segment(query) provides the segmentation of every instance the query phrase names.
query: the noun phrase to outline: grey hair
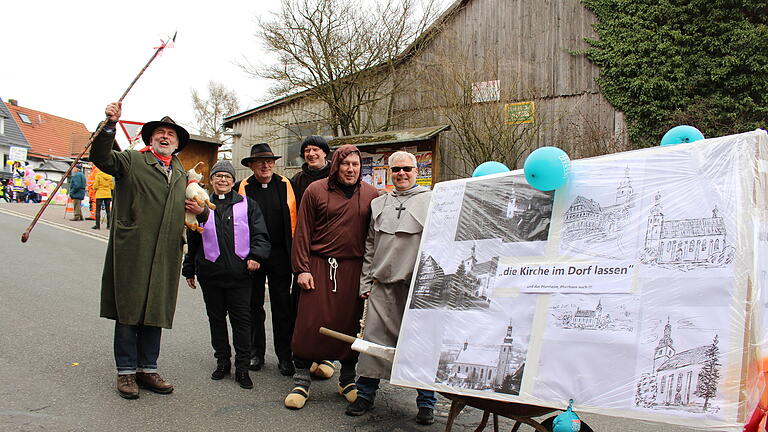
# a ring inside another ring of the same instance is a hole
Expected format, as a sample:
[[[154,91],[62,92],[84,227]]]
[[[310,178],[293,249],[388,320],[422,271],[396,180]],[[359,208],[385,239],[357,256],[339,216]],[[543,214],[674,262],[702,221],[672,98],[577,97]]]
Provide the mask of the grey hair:
[[[388,166],[392,166],[396,160],[407,159],[412,163],[412,166],[417,167],[416,157],[411,153],[403,151],[398,151],[391,154],[388,159]]]

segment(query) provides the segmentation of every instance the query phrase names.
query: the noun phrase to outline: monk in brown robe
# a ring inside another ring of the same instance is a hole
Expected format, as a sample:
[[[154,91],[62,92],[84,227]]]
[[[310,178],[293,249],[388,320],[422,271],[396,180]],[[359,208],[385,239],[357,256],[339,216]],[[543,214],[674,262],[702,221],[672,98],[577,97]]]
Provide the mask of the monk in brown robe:
[[[300,298],[292,342],[295,369],[294,388],[285,399],[285,407],[292,409],[301,409],[308,398],[311,379],[309,369],[313,361],[324,359],[340,360],[342,366],[339,381],[338,391],[349,402],[356,400],[355,371],[357,355],[348,344],[318,333],[321,326],[352,335],[358,333],[363,304],[358,294],[367,231],[370,218],[370,202],[379,195],[374,187],[361,181],[361,159],[359,150],[354,145],[344,145],[337,149],[332,158],[329,178],[312,183],[306,190],[302,198],[292,248],[292,269],[302,290]]]

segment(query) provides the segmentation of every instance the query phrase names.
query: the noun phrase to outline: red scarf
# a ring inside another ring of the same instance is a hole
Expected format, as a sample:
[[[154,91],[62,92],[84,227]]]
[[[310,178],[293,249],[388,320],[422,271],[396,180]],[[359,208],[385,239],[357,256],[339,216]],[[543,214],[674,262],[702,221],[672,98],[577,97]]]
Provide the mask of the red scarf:
[[[167,166],[171,165],[172,155],[164,156],[157,153],[150,147],[152,146],[147,146],[142,149],[138,151],[142,152],[151,151],[154,156],[166,166]]]

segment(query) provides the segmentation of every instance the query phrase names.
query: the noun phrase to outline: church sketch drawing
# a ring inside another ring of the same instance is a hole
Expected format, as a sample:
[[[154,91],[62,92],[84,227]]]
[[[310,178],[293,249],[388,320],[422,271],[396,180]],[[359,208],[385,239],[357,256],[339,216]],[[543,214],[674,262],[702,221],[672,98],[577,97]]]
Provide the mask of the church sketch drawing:
[[[548,237],[554,192],[543,192],[530,187],[525,181],[523,176],[519,175],[496,179],[492,182],[488,181],[475,181],[466,183],[455,239],[457,241],[500,238],[504,242],[545,241]]]
[[[634,253],[632,240],[624,238],[631,221],[631,211],[636,205],[637,196],[630,175],[630,167],[625,167],[624,177],[617,185],[611,202],[601,202],[578,194],[563,215],[562,244],[564,248],[578,250],[589,254],[604,255],[614,258],[624,257],[628,253]],[[596,252],[603,249],[604,253]]]
[[[667,219],[663,211],[661,194],[657,193],[655,197],[655,204],[650,210],[645,237],[644,247],[640,259],[645,264],[676,268],[683,271],[704,267],[724,267],[733,261],[735,254],[735,248],[729,244],[725,224],[716,205],[711,211],[711,217],[706,217],[695,219]]]
[[[657,410],[675,410],[696,413],[715,412],[719,411],[719,406],[711,402],[717,395],[721,363],[719,358],[720,352],[718,335],[714,334],[711,343],[697,347],[681,350],[685,344],[675,344],[672,336],[673,328],[668,319],[654,352],[652,365],[648,365],[650,371],[641,374],[637,383],[635,406]]]
[[[619,331],[630,333],[634,332],[636,327],[636,312],[627,307],[624,302],[612,301],[590,296],[593,300],[591,304],[586,304],[586,300],[572,300],[550,306],[550,313],[553,319],[552,323],[556,327],[563,329],[592,330]]]
[[[487,261],[478,262],[476,251],[476,246],[473,245],[469,256],[463,259],[454,273],[446,275],[443,268],[434,257],[426,253],[422,253],[412,296],[411,308],[418,309],[485,309],[489,307],[491,300],[491,296],[497,272],[499,257],[493,257]]]
[[[444,339],[435,382],[454,387],[517,395],[520,390],[527,352],[527,344],[520,344],[515,341],[514,328],[511,322],[507,325],[505,337],[496,344],[473,343],[469,338],[460,344]]]

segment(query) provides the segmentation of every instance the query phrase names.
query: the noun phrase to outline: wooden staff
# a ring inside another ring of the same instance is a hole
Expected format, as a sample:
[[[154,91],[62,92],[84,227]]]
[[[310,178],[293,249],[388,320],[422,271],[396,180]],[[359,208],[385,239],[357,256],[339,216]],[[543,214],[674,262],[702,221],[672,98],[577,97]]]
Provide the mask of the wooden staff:
[[[393,362],[396,349],[395,347],[390,347],[363,340],[362,338],[358,337],[358,338],[323,327],[319,327],[319,333],[336,339],[351,344],[351,349],[359,352],[364,353]]]
[[[62,185],[69,176],[72,170],[78,163],[83,156],[90,148],[95,138],[99,135],[109,119],[108,116],[99,126],[95,132],[91,136],[88,142],[82,151],[77,157],[58,183],[53,191],[49,195],[47,200],[39,210],[33,220],[21,236],[21,242],[25,243],[28,241],[31,231]],[[176,37],[177,31],[173,36],[159,46],[149,60],[135,77],[119,99],[118,103],[122,102],[134,85],[143,74],[149,66],[166,46],[170,42],[174,42]]]

